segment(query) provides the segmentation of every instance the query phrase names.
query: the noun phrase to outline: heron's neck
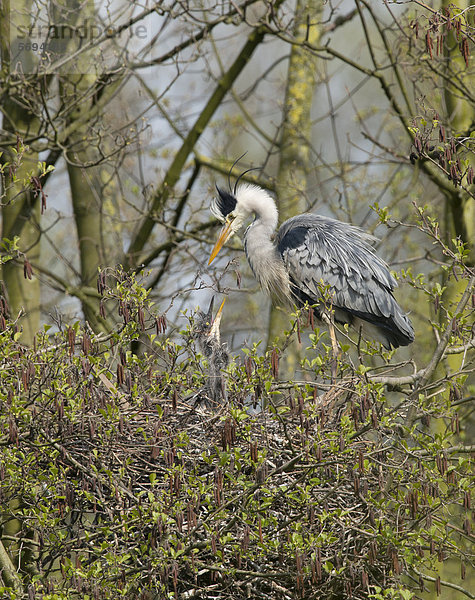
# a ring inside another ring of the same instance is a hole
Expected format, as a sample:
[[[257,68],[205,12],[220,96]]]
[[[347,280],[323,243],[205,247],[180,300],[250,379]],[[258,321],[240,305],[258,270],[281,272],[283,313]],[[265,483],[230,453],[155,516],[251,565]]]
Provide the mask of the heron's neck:
[[[256,219],[247,229],[244,235],[244,248],[250,265],[260,284],[266,293],[286,299],[290,296],[290,287],[288,275],[285,269],[280,255],[272,240],[272,235],[276,228],[278,220],[278,213],[274,200],[263,190],[255,186],[247,186],[244,195],[238,197],[238,201],[247,211],[255,213]]]

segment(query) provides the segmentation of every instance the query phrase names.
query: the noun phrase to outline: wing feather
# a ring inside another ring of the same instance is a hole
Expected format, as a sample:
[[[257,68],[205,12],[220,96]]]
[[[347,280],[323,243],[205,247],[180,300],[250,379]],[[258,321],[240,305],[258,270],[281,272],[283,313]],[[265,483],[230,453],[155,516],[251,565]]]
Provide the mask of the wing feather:
[[[376,239],[356,227],[322,216],[310,214],[303,214],[288,220],[280,228],[276,237],[276,243],[292,282],[296,296],[302,304],[305,300],[318,304],[322,299],[321,286],[329,286],[336,317],[345,322],[352,322],[356,317],[377,327],[383,336],[382,343],[388,347],[408,344],[414,340],[413,328],[408,318],[396,302],[392,293],[397,284],[383,260],[378,257],[370,243]]]

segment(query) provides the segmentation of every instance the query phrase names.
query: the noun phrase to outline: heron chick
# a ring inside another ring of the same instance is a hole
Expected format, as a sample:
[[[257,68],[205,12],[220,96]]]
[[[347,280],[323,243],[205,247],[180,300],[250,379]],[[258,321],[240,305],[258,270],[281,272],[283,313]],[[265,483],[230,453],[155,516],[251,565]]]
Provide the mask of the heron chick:
[[[220,337],[220,323],[222,316],[222,312],[225,300],[221,304],[214,318],[213,314],[214,296],[211,300],[207,313],[200,311],[196,313],[193,335],[197,341],[202,354],[206,357],[208,364],[208,371],[206,381],[206,395],[211,404],[216,405],[226,398],[225,386],[222,374],[222,370],[227,367],[229,360],[227,349],[225,344],[221,344]]]
[[[352,325],[366,337],[381,342],[386,349],[409,345],[414,339],[414,330],[408,317],[395,300],[393,291],[397,284],[384,261],[377,256],[371,244],[377,239],[357,227],[325,216],[307,213],[293,217],[284,222],[277,232],[278,212],[275,202],[265,190],[255,185],[245,184],[238,185],[239,179],[231,192],[217,187],[217,195],[211,203],[211,211],[224,225],[210,256],[209,265],[213,261],[229,237],[240,229],[253,214],[255,220],[246,228],[243,238],[244,249],[250,266],[264,291],[290,306],[313,306],[318,318],[328,320],[328,294],[334,320],[339,323]]]

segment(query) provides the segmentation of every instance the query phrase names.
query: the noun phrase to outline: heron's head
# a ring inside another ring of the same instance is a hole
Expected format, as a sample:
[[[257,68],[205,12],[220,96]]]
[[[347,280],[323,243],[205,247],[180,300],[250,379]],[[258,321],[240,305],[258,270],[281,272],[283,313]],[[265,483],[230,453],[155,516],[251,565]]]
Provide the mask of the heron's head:
[[[244,184],[238,187],[234,186],[233,192],[228,192],[216,186],[218,194],[211,202],[211,213],[224,224],[221,230],[217,241],[209,258],[208,264],[210,265],[216,257],[221,249],[227,241],[234,233],[238,232],[252,214],[261,214],[261,210],[266,209],[266,213],[269,209],[272,213],[271,218],[272,223],[277,224],[277,213],[274,202],[266,192],[256,185]]]
[[[240,230],[244,223],[252,212],[245,202],[241,202],[240,193],[242,186],[233,192],[224,191],[216,185],[217,195],[212,201],[210,209],[213,215],[223,223],[218,239],[212,251],[208,264],[214,260],[222,247],[231,236]]]

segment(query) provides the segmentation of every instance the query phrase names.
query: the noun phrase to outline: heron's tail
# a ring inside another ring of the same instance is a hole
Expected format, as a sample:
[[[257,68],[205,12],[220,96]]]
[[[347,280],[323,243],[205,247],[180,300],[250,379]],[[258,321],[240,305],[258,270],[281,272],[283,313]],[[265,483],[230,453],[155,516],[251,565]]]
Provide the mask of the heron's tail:
[[[354,317],[353,326],[360,327],[365,335],[378,341],[387,349],[396,348],[409,345],[414,341],[414,330],[411,322],[409,318],[403,311],[394,298],[391,297],[389,315],[381,315],[377,317],[373,315],[370,316],[366,314],[362,315],[353,313]]]

